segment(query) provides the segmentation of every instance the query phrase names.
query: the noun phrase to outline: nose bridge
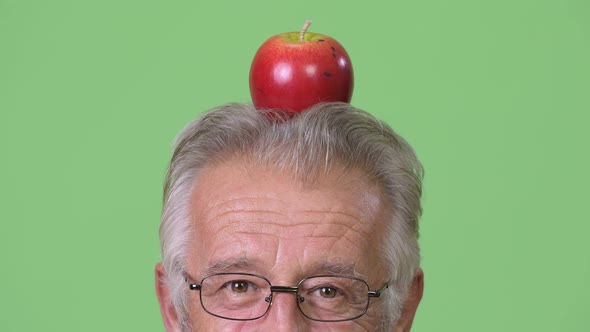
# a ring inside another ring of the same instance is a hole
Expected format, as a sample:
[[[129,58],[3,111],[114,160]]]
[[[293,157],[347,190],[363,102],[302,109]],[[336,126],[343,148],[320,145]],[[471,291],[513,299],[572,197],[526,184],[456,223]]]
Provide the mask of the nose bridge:
[[[300,313],[297,303],[297,287],[283,286],[272,286],[272,303],[268,313],[263,319],[270,329],[268,330],[279,331],[309,331],[308,320]]]

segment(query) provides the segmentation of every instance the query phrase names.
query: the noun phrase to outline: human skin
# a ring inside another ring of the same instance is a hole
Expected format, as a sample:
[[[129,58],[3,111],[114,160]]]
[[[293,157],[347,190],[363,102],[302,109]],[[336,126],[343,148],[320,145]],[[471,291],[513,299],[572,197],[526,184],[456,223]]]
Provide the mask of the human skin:
[[[371,289],[380,289],[389,278],[385,271],[384,262],[379,253],[379,246],[383,243],[384,221],[389,219],[389,209],[379,189],[367,182],[360,172],[337,172],[322,177],[306,187],[288,172],[244,164],[240,159],[203,169],[197,180],[190,203],[195,237],[190,244],[186,272],[197,282],[212,271],[207,268],[219,261],[240,261],[239,266],[230,266],[219,272],[246,272],[265,276],[273,285],[294,286],[303,278],[314,275],[332,273],[327,266],[334,264],[353,267],[356,273],[367,281]],[[380,319],[379,298],[372,298],[366,315],[351,321],[332,323],[312,321],[304,317],[298,309],[293,293],[275,293],[271,308],[263,318],[250,321],[234,321],[217,318],[205,312],[200,305],[198,292],[191,290],[188,318],[194,331],[375,331]],[[165,285],[158,281],[158,294],[167,331],[178,331],[178,322],[170,303]],[[419,298],[409,315],[404,326],[392,326],[390,331],[405,331],[409,329]],[[157,265],[157,278],[162,279],[165,273],[162,266]],[[421,296],[421,280],[417,296]],[[408,308],[404,308],[404,315],[408,316]]]

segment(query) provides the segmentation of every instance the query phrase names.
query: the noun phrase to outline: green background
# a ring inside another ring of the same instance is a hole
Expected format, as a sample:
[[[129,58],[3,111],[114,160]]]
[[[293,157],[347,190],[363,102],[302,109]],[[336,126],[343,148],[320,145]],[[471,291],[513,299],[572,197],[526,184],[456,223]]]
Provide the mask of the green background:
[[[227,102],[249,102],[248,70],[257,47],[272,34],[298,29],[306,18],[315,20],[310,30],[333,36],[347,48],[355,67],[355,91],[352,104],[385,119],[414,145],[426,169],[421,241],[426,279],[425,295],[413,331],[590,331],[590,260],[588,199],[590,160],[588,156],[590,95],[590,3],[586,0],[475,0],[367,1],[162,1],[149,0],[55,1],[0,0],[0,331],[163,331],[153,285],[153,266],[159,259],[158,230],[162,183],[173,137],[184,125],[202,111]]]

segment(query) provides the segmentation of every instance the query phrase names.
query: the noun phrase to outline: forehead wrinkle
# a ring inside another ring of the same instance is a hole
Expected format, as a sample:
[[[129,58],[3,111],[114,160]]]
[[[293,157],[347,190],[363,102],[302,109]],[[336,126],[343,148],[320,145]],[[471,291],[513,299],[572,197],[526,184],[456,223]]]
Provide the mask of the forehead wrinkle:
[[[369,236],[371,223],[367,221],[362,218],[358,218],[355,216],[346,213],[340,212],[330,212],[330,214],[343,215],[355,221],[351,223],[346,221],[332,220],[326,223],[318,223],[316,228],[322,225],[328,224],[340,226],[345,229],[343,236],[347,233],[351,232],[355,232],[367,241],[370,241]]]
[[[261,209],[263,208],[252,209],[248,208],[260,205],[255,202],[261,198],[257,197],[243,197],[215,199],[208,197],[205,200],[208,203],[203,207],[199,209],[193,206],[194,211],[193,216],[197,214],[203,213],[207,216],[213,215],[207,219],[211,218],[215,219],[234,212],[247,212],[249,211],[254,212],[279,213],[279,212],[272,209]],[[193,199],[193,205],[198,205],[204,200],[198,198]],[[278,199],[269,197],[265,197],[264,200],[281,201]]]
[[[331,248],[336,245],[342,245],[342,242],[338,243],[338,240],[345,241],[362,252],[363,246],[370,244],[369,238],[362,232],[345,224],[327,223],[300,223],[296,225],[278,225],[273,222],[256,222],[254,228],[252,224],[245,224],[239,220],[236,220],[225,224],[217,231],[222,232],[227,228],[233,227],[233,225],[238,224],[237,229],[229,230],[235,237],[250,236],[259,237],[263,236],[268,237],[275,238],[279,240],[292,240],[303,239],[320,241],[324,241],[331,244]],[[302,232],[299,228],[303,227],[308,225],[312,227]],[[360,240],[355,234],[365,241]],[[339,226],[337,229],[332,226]],[[325,230],[320,230],[323,226]]]
[[[336,235],[329,235],[319,236],[315,235],[309,236],[302,235],[295,237],[280,235],[268,233],[262,233],[254,231],[245,231],[243,232],[236,232],[236,234],[244,235],[265,236],[270,236],[275,237],[279,239],[300,239],[300,238],[320,240],[324,239],[325,240],[336,239],[341,240],[345,240],[354,246],[360,249],[361,245],[348,237]]]
[[[346,240],[357,247],[358,247],[362,246],[353,239],[349,232],[353,232],[363,238],[367,244],[371,243],[371,239],[366,235],[364,233],[352,228],[343,233],[341,237],[341,238]]]
[[[275,226],[275,224],[271,222],[266,222],[259,220],[261,216],[268,215],[280,216],[282,214],[273,210],[259,209],[261,210],[234,210],[226,211],[209,218],[205,217],[200,223],[198,219],[195,219],[196,224],[199,225],[205,229],[209,229],[217,233],[222,231],[237,224],[243,227],[248,226],[254,226],[261,223],[270,226]],[[252,219],[250,215],[254,215],[256,221],[253,222],[248,219]]]
[[[273,230],[276,232],[282,226],[275,223],[276,222],[264,221],[246,222],[242,219],[238,218],[226,220],[216,227],[216,233],[222,233],[229,228],[235,228],[228,231],[228,233],[239,234],[266,235],[276,235]],[[213,222],[208,222],[209,226],[212,226]]]
[[[364,234],[362,230],[344,223],[324,222],[302,222],[295,224],[278,224],[272,221],[260,221],[245,223],[241,220],[236,219],[223,224],[217,231],[221,232],[238,224],[239,225],[229,232],[237,234],[248,235],[270,235],[275,236],[280,239],[292,239],[313,237],[314,238],[343,238],[355,244],[352,233],[357,235],[369,243],[369,236]],[[310,225],[310,228],[301,231],[301,228],[305,228]]]
[[[360,213],[351,213],[347,212],[339,211],[332,209],[324,211],[319,209],[317,210],[308,210],[296,211],[301,213],[314,215],[317,214],[321,214],[325,217],[330,216],[337,216],[335,217],[341,216],[345,217],[344,219],[352,219],[356,221],[355,224],[371,224],[366,219],[368,218],[363,218],[363,213],[359,212]],[[338,220],[337,217],[333,219]]]
[[[290,228],[309,226],[316,228],[323,226],[337,226],[341,228],[354,230],[359,233],[368,232],[371,223],[353,214],[343,212],[331,211],[312,211],[302,212],[303,216],[298,216],[296,212],[287,214],[270,209],[261,209],[247,210],[243,209],[241,210],[231,210],[225,211],[216,215],[210,219],[205,218],[204,226],[213,226],[217,225],[217,231],[222,231],[228,227],[232,227],[237,223],[245,227],[258,226],[263,226],[273,228],[279,227]],[[280,215],[283,218],[275,218]],[[254,214],[254,217],[249,216]]]

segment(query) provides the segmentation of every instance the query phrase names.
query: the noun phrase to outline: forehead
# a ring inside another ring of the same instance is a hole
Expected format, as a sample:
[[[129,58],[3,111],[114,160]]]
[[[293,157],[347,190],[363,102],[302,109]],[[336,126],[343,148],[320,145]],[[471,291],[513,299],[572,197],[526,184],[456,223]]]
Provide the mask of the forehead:
[[[269,274],[278,269],[291,269],[294,274],[305,274],[324,266],[352,266],[360,270],[366,270],[372,265],[378,264],[377,252],[382,240],[384,222],[389,214],[380,190],[366,181],[360,172],[335,172],[321,176],[312,183],[304,185],[289,173],[266,167],[260,168],[235,161],[205,168],[196,179],[191,200],[194,236],[191,246],[193,255],[189,259],[189,265],[204,273],[218,267],[246,269],[252,272]]]

